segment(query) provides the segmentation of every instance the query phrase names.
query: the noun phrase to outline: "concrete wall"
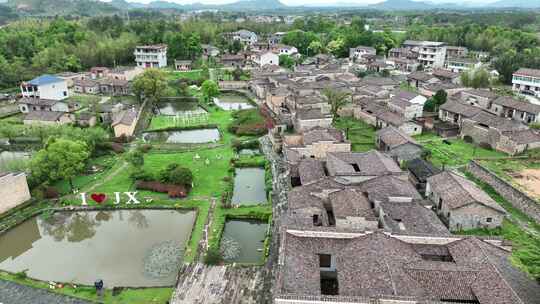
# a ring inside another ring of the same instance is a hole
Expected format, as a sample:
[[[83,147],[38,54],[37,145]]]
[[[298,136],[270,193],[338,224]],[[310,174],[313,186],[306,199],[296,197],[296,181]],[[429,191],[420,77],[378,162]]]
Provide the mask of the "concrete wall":
[[[540,223],[540,204],[535,200],[505,181],[500,178],[486,168],[474,161],[471,161],[468,165],[468,171],[472,173],[477,178],[485,182],[491,186],[502,196],[515,207]]]
[[[323,118],[321,119],[299,120],[296,119],[294,122],[294,126],[296,131],[300,133],[314,128],[317,127],[327,128],[331,127],[332,123],[332,118]]]
[[[449,220],[449,229],[453,231],[462,229],[464,230],[478,228],[495,228],[501,226],[504,218],[504,214],[488,207],[478,204],[472,204],[452,211]],[[489,223],[488,218],[492,220]]]
[[[5,212],[25,202],[31,198],[26,178],[26,175],[22,173],[18,174],[10,174],[0,177],[0,197],[2,198],[0,201],[0,214]]]

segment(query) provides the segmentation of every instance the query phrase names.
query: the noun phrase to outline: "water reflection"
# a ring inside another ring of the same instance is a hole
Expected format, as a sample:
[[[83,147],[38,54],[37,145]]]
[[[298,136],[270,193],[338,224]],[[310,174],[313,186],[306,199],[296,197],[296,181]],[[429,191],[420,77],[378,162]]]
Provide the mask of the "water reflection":
[[[267,200],[265,186],[265,170],[261,168],[243,168],[235,170],[236,173],[234,181],[234,189],[232,201],[233,204],[247,205],[251,205],[265,203]]]
[[[247,98],[241,95],[233,94],[221,94],[218,98],[214,98],[214,103],[220,108],[224,110],[240,110],[251,109],[255,107],[250,104]]]
[[[107,287],[118,286],[132,287],[173,285],[178,268],[195,220],[195,212],[167,210],[124,210],[118,211],[67,212],[57,213],[47,219],[36,217],[25,222],[0,236],[0,269],[15,272],[27,269],[30,277],[46,281],[71,282],[83,284],[91,284],[98,278],[102,278]]]
[[[143,140],[151,142],[161,142],[181,144],[184,143],[204,143],[217,142],[220,138],[220,134],[218,129],[193,129],[195,130],[175,131],[149,132],[143,134]]]
[[[205,113],[206,111],[200,107],[199,107],[197,102],[163,102],[158,104],[154,112],[156,114],[168,116],[173,116],[191,113],[192,114],[196,114]]]
[[[221,250],[225,261],[229,262],[248,263],[259,263],[263,261],[264,251],[264,242],[269,224],[255,220],[231,220],[226,222],[221,244]]]

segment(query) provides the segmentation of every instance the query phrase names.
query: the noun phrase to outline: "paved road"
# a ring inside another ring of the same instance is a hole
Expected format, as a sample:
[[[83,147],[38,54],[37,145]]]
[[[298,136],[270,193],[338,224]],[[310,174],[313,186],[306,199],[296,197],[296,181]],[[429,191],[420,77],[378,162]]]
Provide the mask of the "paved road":
[[[0,304],[91,304],[88,302],[81,300],[52,293],[46,290],[38,289],[33,288],[11,282],[0,280]]]

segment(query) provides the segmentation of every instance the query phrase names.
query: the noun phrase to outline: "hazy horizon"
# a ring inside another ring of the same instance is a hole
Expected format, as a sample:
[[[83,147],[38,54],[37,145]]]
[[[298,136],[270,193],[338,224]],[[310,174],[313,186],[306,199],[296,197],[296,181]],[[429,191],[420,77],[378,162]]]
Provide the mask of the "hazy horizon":
[[[384,0],[280,0],[283,4],[290,5],[329,5],[339,3],[345,3],[365,5],[378,3],[386,1]],[[412,0],[415,1],[419,1],[437,3],[450,3],[473,4],[484,4],[496,2],[498,0]],[[180,4],[191,4],[195,3],[212,4],[223,4],[232,3],[240,0],[164,0],[164,1],[177,3]],[[147,3],[155,1],[156,0],[127,0],[128,2]]]

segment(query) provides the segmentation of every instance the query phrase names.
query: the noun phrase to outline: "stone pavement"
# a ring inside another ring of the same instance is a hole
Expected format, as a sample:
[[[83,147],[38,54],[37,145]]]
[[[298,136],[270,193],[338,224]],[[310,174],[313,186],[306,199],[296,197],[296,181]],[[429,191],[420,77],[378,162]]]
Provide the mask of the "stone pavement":
[[[46,290],[34,288],[3,280],[0,280],[0,304],[91,304],[89,302],[53,293]]]

